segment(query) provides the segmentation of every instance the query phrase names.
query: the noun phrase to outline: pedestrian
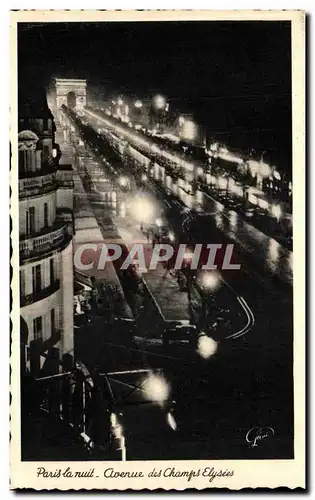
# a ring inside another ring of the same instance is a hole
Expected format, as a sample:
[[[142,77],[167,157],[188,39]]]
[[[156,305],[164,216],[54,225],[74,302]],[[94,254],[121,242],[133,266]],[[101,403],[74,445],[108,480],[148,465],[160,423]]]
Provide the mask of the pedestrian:
[[[165,264],[165,272],[163,278],[167,278],[166,277],[169,272],[171,275],[170,271],[172,267],[172,264],[171,259],[168,259]]]

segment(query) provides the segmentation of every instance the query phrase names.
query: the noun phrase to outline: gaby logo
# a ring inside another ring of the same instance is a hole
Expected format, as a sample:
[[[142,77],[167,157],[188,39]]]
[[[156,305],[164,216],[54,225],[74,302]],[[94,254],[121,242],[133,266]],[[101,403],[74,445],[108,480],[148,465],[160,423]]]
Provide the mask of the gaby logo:
[[[135,243],[127,246],[119,242],[93,242],[81,244],[76,247],[74,255],[74,264],[77,271],[86,272],[90,274],[99,273],[104,270],[109,263],[113,263],[116,269],[125,270],[135,265],[141,273],[150,270],[156,270],[160,263],[164,268],[178,270],[182,269],[203,270],[213,270],[217,269],[228,270],[236,270],[240,269],[240,264],[235,262],[234,251],[234,244],[229,244],[225,245],[219,244],[198,244],[191,246],[185,244],[173,245],[165,243],[159,243],[154,245],[139,243]]]

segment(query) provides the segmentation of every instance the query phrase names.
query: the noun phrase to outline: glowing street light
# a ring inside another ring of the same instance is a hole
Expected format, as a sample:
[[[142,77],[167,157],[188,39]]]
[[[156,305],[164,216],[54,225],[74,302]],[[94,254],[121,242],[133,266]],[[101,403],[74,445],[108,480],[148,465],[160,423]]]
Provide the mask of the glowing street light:
[[[193,253],[188,251],[186,253],[185,251],[183,258],[184,262],[188,263],[189,262],[191,261],[193,257]]]
[[[142,101],[138,100],[136,100],[134,104],[134,107],[138,109],[142,108],[143,104]]]
[[[119,183],[121,187],[126,187],[128,183],[128,179],[125,177],[120,177],[119,179]]]
[[[198,353],[202,358],[207,359],[214,355],[216,353],[218,346],[217,342],[211,338],[205,335],[203,335],[199,337],[197,344],[197,351]]]
[[[219,284],[219,278],[216,272],[205,272],[202,277],[202,283],[205,288],[209,290],[213,290],[216,289]]]
[[[152,220],[154,212],[154,208],[151,202],[145,198],[142,197],[135,200],[131,203],[130,210],[132,215],[135,220],[143,222],[147,222],[151,220]]]
[[[150,400],[154,401],[160,404],[164,403],[168,398],[170,393],[170,389],[169,385],[163,376],[151,373],[142,386],[146,397]]]
[[[141,176],[141,180],[142,182],[146,182],[147,180],[147,174],[143,173]]]
[[[160,109],[165,109],[166,103],[166,98],[161,95],[156,95],[154,98],[154,105],[156,108],[157,109],[162,110]]]

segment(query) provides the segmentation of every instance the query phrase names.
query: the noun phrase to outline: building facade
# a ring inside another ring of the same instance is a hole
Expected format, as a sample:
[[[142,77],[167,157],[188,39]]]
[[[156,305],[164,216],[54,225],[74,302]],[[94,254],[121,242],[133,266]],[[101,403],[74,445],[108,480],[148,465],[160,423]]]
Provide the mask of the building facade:
[[[73,185],[71,165],[60,162],[62,154],[59,147],[55,142],[55,128],[54,119],[47,105],[45,96],[32,101],[27,97],[19,100],[19,123],[18,146],[19,182],[20,287],[21,341],[21,369],[35,377],[53,374],[72,365],[73,357],[73,252],[72,247],[73,225]]]

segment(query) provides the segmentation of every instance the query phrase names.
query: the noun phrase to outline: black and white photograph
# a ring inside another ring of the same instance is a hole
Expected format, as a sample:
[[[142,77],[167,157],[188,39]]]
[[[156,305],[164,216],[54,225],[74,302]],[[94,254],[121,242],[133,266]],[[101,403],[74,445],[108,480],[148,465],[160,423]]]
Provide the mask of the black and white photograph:
[[[298,439],[303,435],[303,418],[296,416],[295,403],[300,399],[299,412],[304,410],[304,386],[297,394],[295,361],[304,362],[293,350],[304,342],[304,330],[294,328],[293,289],[296,285],[296,257],[301,259],[301,278],[303,282],[303,234],[296,239],[297,224],[303,225],[304,199],[296,199],[295,182],[304,185],[304,158],[295,155],[293,76],[303,78],[304,65],[293,71],[293,24],[303,32],[303,13],[286,11],[277,17],[230,17],[149,19],[121,16],[109,21],[95,13],[93,20],[53,18],[47,13],[34,21],[16,17],[16,133],[12,143],[16,200],[13,220],[19,237],[15,266],[19,312],[15,325],[18,383],[20,439],[16,449],[21,465],[35,466],[32,480],[25,476],[25,488],[36,480],[58,489],[58,479],[68,477],[86,483],[102,480],[104,490],[109,482],[140,480],[175,483],[170,489],[228,487],[240,461],[247,460],[247,472],[259,462],[271,469],[279,463],[295,465]],[[153,466],[145,472],[136,464],[144,461]],[[303,316],[303,284],[299,312]],[[125,481],[120,489],[134,487]],[[96,471],[95,463],[105,464]]]

